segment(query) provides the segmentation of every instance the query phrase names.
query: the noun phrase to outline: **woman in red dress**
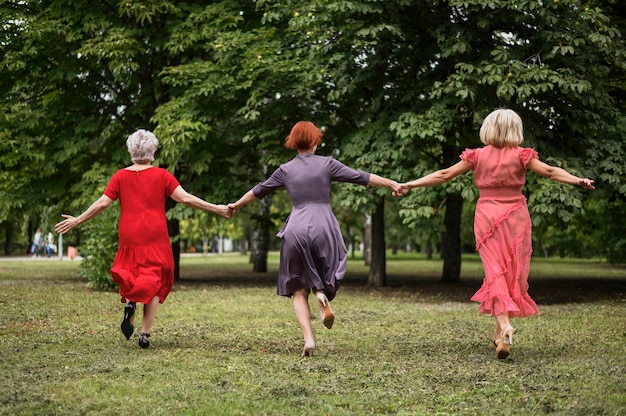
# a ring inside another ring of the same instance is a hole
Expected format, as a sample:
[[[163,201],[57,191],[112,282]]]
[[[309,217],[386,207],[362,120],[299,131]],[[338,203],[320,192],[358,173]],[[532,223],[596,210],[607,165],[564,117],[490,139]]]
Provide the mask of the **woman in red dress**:
[[[172,289],[174,278],[174,261],[167,228],[165,205],[168,197],[187,206],[216,214],[229,219],[233,211],[225,205],[216,205],[205,201],[185,191],[174,176],[166,170],[151,165],[158,143],[153,133],[145,130],[139,130],[128,137],[126,143],[133,165],[119,170],[113,175],[102,196],[77,218],[63,213],[64,220],[55,225],[55,231],[64,234],[99,215],[116,200],[120,201],[120,217],[118,229],[119,247],[112,267],[110,271],[112,278],[119,286],[121,301],[126,303],[121,329],[126,338],[130,339],[134,331],[134,314],[137,302],[144,305],[143,321],[139,335],[139,345],[143,348],[148,348],[151,328],[159,303],[163,303]]]
[[[480,256],[485,275],[482,286],[471,299],[480,303],[479,312],[495,317],[496,323],[492,343],[498,358],[503,359],[509,355],[514,329],[508,320],[512,317],[527,317],[538,313],[538,308],[528,293],[528,276],[532,250],[531,229],[532,225],[525,197],[521,192],[525,181],[525,173],[528,169],[541,176],[563,183],[594,189],[593,180],[574,176],[560,168],[551,166],[539,161],[537,152],[533,149],[519,147],[523,140],[523,127],[521,118],[513,110],[499,109],[489,114],[484,120],[480,130],[480,138],[485,147],[475,149],[467,149],[460,155],[461,161],[449,168],[440,170],[403,185],[397,196],[406,194],[411,188],[442,184],[472,169],[475,183],[480,193],[475,212],[474,229],[477,250]]]

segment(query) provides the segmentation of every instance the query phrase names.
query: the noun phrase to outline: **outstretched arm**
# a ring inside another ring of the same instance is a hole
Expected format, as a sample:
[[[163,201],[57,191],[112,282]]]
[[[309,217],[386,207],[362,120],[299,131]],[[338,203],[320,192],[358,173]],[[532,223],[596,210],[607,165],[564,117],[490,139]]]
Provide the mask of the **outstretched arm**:
[[[401,196],[406,194],[411,188],[439,185],[449,181],[462,174],[470,170],[471,168],[465,161],[461,160],[453,166],[433,172],[418,179],[402,184],[400,191],[393,194],[396,196]]]
[[[240,208],[249,203],[253,201],[258,199],[254,194],[252,190],[252,189],[245,194],[237,201],[234,203],[227,204],[229,205],[227,206],[233,210],[233,214],[239,211]]]
[[[593,180],[586,178],[580,178],[569,173],[563,169],[558,167],[554,167],[542,162],[536,158],[532,158],[527,165],[528,169],[541,176],[552,180],[572,185],[577,185],[590,190],[595,189]]]
[[[367,186],[378,187],[386,187],[391,189],[395,193],[400,191],[400,184],[393,180],[388,179],[375,174],[370,174],[370,179]]]
[[[189,207],[206,211],[229,219],[232,215],[231,209],[225,205],[218,205],[210,203],[187,192],[179,185],[170,196],[175,201],[183,204]]]
[[[113,200],[106,195],[102,195],[99,199],[94,202],[89,208],[77,217],[65,214],[60,215],[66,219],[55,225],[55,232],[62,234],[66,233],[71,230],[92,219],[101,213],[110,206]]]

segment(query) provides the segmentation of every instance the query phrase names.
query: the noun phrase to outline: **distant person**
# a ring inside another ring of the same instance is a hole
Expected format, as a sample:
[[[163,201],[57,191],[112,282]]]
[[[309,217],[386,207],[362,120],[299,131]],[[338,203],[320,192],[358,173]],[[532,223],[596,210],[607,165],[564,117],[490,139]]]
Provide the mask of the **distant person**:
[[[138,342],[142,348],[148,348],[151,328],[159,303],[163,303],[172,289],[174,277],[174,260],[168,234],[165,209],[166,199],[171,198],[192,208],[200,209],[229,219],[232,211],[225,205],[214,205],[186,192],[173,175],[166,170],[151,165],[158,143],[153,133],[145,130],[138,130],[127,138],[126,144],[133,164],[116,172],[110,180],[102,196],[78,217],[63,214],[64,220],[55,225],[56,232],[63,234],[99,215],[116,200],[120,200],[121,213],[118,226],[119,248],[110,272],[113,280],[118,284],[122,303],[126,302],[121,329],[126,338],[130,339],[134,331],[134,318],[136,303],[142,303],[144,307],[142,324]]]
[[[315,155],[315,151],[322,141],[323,132],[309,121],[300,121],[294,125],[285,142],[285,147],[296,150],[298,154],[291,160],[274,171],[270,178],[252,188],[236,202],[228,205],[236,212],[243,206],[280,189],[286,189],[291,198],[292,210],[287,222],[277,236],[282,238],[277,288],[278,295],[293,297],[294,310],[304,338],[303,356],[313,356],[315,345],[311,324],[311,314],[308,301],[310,291],[314,292],[324,326],[330,330],[334,321],[334,314],[330,306],[346,270],[347,252],[340,228],[330,206],[331,186],[332,181],[348,182],[367,186],[385,186],[395,191],[400,189],[396,182],[376,175],[351,169],[331,157]]]
[[[55,249],[54,242],[54,237],[52,233],[53,232],[48,232],[47,237],[46,235],[46,240],[45,244],[47,257],[50,258],[53,250]]]
[[[41,230],[38,226],[34,235],[32,244],[31,251],[32,256],[37,257],[42,247],[43,240]]]
[[[403,184],[399,195],[405,195],[411,188],[437,185],[447,182],[472,169],[475,183],[480,193],[475,212],[474,229],[477,250],[483,265],[485,276],[482,286],[471,299],[480,303],[479,312],[495,316],[496,324],[491,343],[499,359],[504,359],[509,355],[514,331],[509,318],[531,316],[538,313],[537,305],[528,293],[528,277],[532,250],[531,229],[532,225],[525,196],[521,193],[525,181],[525,173],[528,169],[541,176],[556,181],[595,190],[593,180],[574,176],[560,168],[551,166],[539,161],[537,152],[531,148],[523,148],[519,146],[523,141],[523,127],[521,118],[513,110],[499,109],[489,114],[484,120],[480,130],[480,140],[486,146],[475,149],[467,149],[460,154],[461,161],[451,167],[439,170],[416,180]]]

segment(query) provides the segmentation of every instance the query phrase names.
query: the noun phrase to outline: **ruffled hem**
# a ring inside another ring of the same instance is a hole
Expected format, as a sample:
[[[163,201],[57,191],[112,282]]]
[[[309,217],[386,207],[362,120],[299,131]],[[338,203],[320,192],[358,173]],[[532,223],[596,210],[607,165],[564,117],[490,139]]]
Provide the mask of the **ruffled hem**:
[[[539,313],[538,307],[532,298],[527,294],[520,297],[513,298],[506,295],[489,296],[489,292],[488,287],[484,286],[472,296],[471,300],[480,303],[479,310],[480,313],[490,315],[494,317],[508,312],[509,317],[527,317],[535,315]]]
[[[172,289],[174,278],[174,263],[170,243],[136,247],[124,247],[119,249],[113,265],[110,270],[110,274],[114,282],[119,285],[119,291],[121,298],[121,302],[131,301],[146,304],[151,302],[157,296],[160,303],[164,302]]]
[[[309,274],[309,280],[300,275],[291,277],[286,279],[279,274],[277,289],[277,294],[281,296],[291,297],[294,292],[302,289],[323,290],[330,302],[334,299],[340,286],[340,281],[344,278],[346,269],[347,259],[347,254],[343,254],[341,258],[338,266],[335,271],[331,274],[334,278],[327,279],[322,277],[317,274],[313,275]],[[284,282],[280,281],[284,278]]]
[[[159,297],[159,303],[163,303],[166,299],[173,285],[168,283],[167,279],[162,279],[158,276],[136,276],[132,273],[126,270],[118,268],[113,268],[109,271],[113,279],[119,286],[120,300],[123,304],[128,301],[146,304],[150,303],[155,297]]]
[[[518,252],[532,232],[532,225],[529,221],[520,234],[516,236],[510,248],[498,266],[502,272],[486,275],[481,288],[472,296],[472,300],[480,303],[479,312],[495,316],[506,313],[511,317],[525,317],[534,315],[538,313],[537,305],[527,293],[528,287],[527,280],[530,261],[532,254],[532,246],[528,245],[527,249],[522,248],[522,253]],[[493,226],[490,231],[493,235],[497,227]],[[511,277],[510,273],[516,273]],[[487,246],[483,246],[484,251]],[[522,258],[518,258],[521,253]],[[508,213],[513,212],[509,209]]]

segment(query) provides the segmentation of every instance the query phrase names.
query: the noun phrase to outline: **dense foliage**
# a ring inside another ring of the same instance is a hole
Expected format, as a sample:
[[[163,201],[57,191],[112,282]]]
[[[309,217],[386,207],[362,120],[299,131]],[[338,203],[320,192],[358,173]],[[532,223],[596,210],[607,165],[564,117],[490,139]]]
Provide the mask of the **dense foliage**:
[[[610,217],[621,230],[626,192],[624,118],[624,6],[615,1],[451,0],[334,1],[302,0],[144,1],[18,0],[2,2],[0,9],[0,219],[6,231],[35,212],[79,212],[86,208],[114,171],[129,162],[123,139],[137,127],[152,128],[161,140],[156,163],[168,167],[189,191],[215,202],[232,201],[292,155],[281,144],[295,120],[310,119],[325,128],[325,143],[319,152],[331,155],[354,167],[405,181],[455,162],[463,148],[479,146],[477,131],[484,116],[496,107],[514,108],[525,121],[526,146],[536,147],[542,159],[598,181],[598,190],[591,193],[530,176],[526,189],[535,227],[537,248],[566,252],[555,247],[581,247],[567,254],[608,256],[612,261],[624,260],[624,234],[611,233]],[[381,191],[338,186],[341,213],[350,229],[363,226],[362,214],[385,209],[387,245],[437,246],[443,231],[444,279],[457,280],[463,242],[463,203],[477,198],[469,174],[443,187],[415,191],[402,200],[392,201]],[[169,213],[170,221],[195,218],[193,214],[179,208]],[[82,230],[68,236],[66,241],[79,241]],[[232,234],[251,235],[244,230]]]

